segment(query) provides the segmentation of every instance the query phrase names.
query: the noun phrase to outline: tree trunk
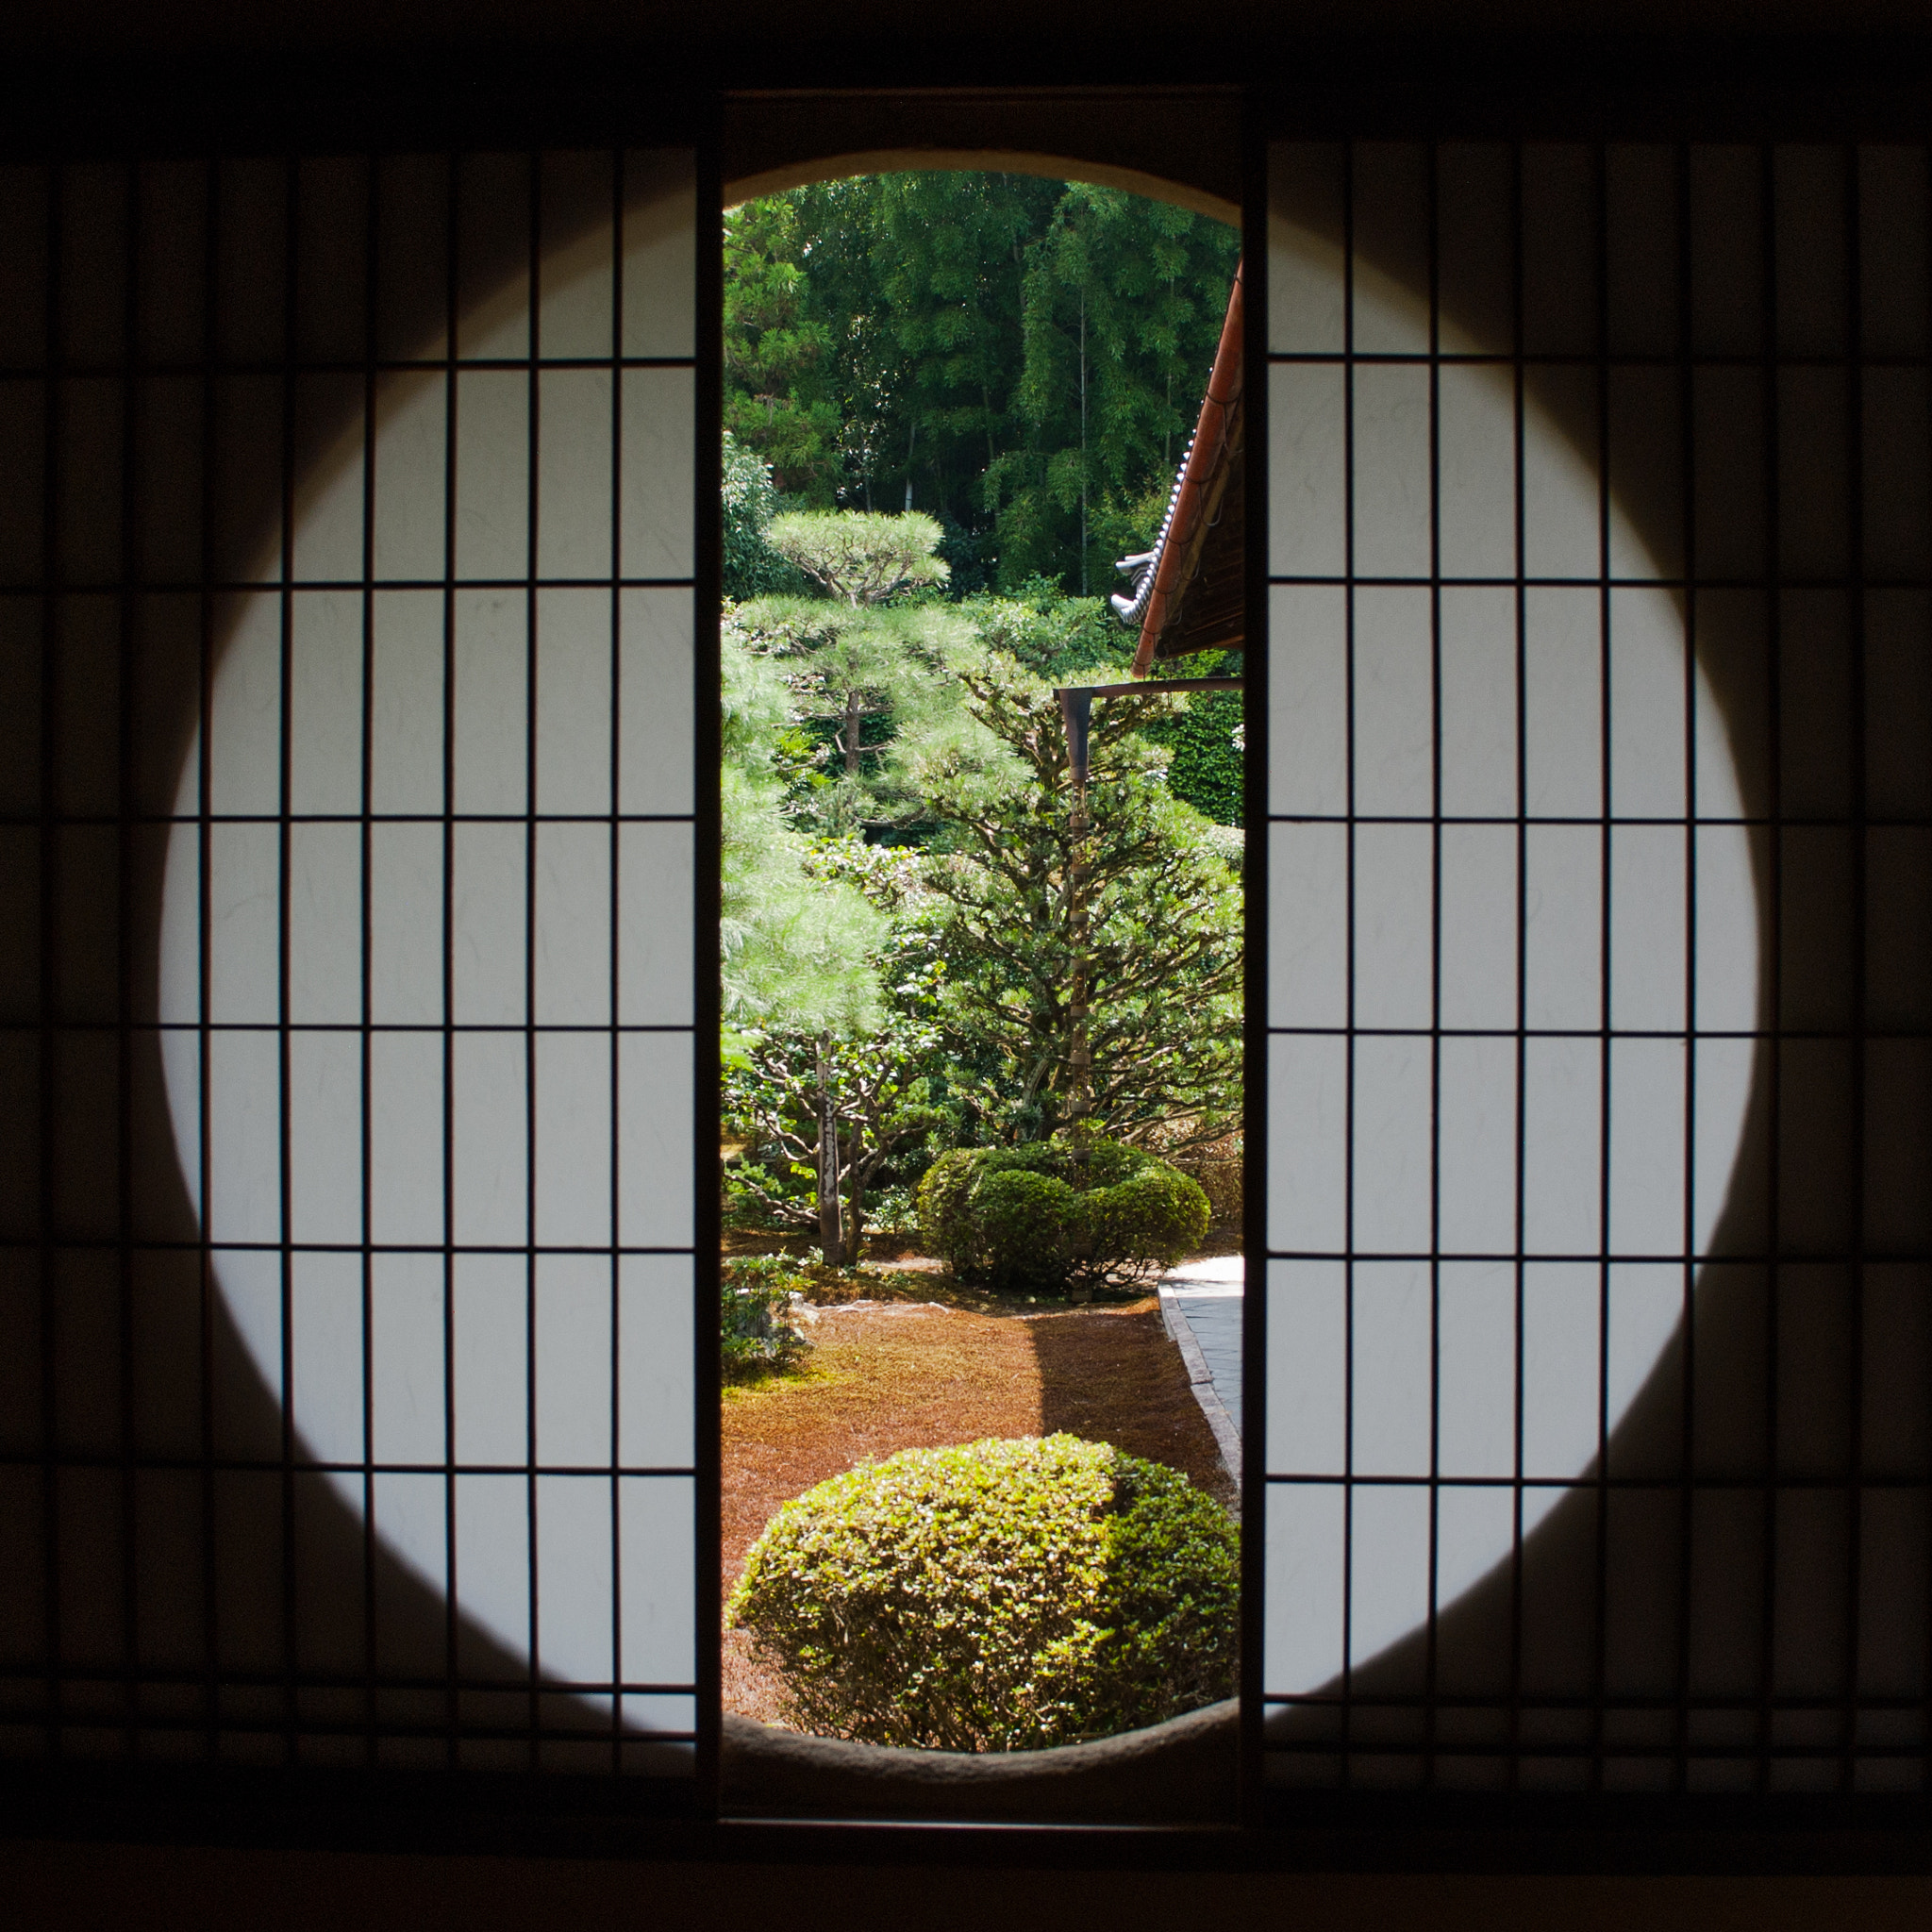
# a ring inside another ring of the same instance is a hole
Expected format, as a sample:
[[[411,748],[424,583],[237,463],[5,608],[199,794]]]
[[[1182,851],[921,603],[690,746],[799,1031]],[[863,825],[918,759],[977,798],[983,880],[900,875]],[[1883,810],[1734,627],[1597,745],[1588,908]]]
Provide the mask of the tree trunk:
[[[843,1265],[849,1268],[858,1268],[861,1257],[864,1219],[862,1208],[863,1182],[855,1177],[850,1200],[846,1204],[846,1213],[843,1245]]]
[[[1081,436],[1080,561],[1080,592],[1083,598],[1088,595],[1088,411],[1086,296],[1083,286],[1080,302],[1079,395]]]
[[[1067,927],[1073,970],[1070,992],[1069,1112],[1072,1120],[1074,1187],[1085,1192],[1089,1183],[1091,1116],[1092,1109],[1091,1057],[1089,1031],[1088,882],[1087,841],[1090,825],[1086,785],[1075,781],[1073,789],[1067,875]]]
[[[830,1066],[829,1041],[821,1037],[817,1048],[818,1156],[817,1187],[821,1256],[827,1266],[836,1268],[842,1264],[843,1242],[841,1224],[837,1122]]]
[[[855,690],[847,692],[843,736],[845,770],[849,775],[856,775],[860,768],[860,739],[863,716],[863,693]]]

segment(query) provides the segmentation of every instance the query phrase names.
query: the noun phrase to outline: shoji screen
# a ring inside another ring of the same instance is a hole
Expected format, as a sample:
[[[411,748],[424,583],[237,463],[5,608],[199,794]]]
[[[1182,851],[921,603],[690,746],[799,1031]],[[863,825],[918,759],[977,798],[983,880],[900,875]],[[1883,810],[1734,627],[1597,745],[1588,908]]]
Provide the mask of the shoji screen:
[[[5,791],[4,1275],[0,1275],[0,1745],[16,1754],[688,1773],[694,1727],[693,1024],[697,1008],[695,708],[695,173],[689,151],[597,152],[17,168],[0,177],[0,786]]]
[[[1266,1691],[1270,1776],[1295,1784],[1602,1790],[1924,1789],[1927,1763],[1932,1050],[1932,447],[1927,435],[1927,154],[1896,148],[1285,144],[1272,153],[1268,331],[1271,698]]]

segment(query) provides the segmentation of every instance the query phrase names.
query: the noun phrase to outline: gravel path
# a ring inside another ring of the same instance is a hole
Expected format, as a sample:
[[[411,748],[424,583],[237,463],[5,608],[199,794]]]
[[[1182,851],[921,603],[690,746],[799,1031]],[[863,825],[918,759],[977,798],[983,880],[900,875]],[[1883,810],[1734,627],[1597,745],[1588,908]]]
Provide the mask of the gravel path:
[[[1168,1332],[1179,1346],[1192,1379],[1194,1394],[1221,1446],[1223,1461],[1232,1479],[1239,1484],[1241,1466],[1241,1451],[1244,1271],[1242,1257],[1206,1257],[1168,1272],[1160,1285],[1160,1303]]]

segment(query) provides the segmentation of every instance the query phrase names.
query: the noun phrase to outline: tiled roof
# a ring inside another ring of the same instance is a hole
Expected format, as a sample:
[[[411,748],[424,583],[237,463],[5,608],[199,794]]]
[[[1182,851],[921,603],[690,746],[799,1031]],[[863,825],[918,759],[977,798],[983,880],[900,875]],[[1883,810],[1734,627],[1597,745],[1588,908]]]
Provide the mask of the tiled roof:
[[[1141,627],[1132,675],[1144,677],[1155,662],[1210,649],[1239,648],[1243,641],[1243,307],[1241,272],[1239,266],[1200,416],[1178,474],[1159,536],[1151,551],[1121,560],[1117,568],[1131,580],[1131,592],[1110,600],[1123,624]]]

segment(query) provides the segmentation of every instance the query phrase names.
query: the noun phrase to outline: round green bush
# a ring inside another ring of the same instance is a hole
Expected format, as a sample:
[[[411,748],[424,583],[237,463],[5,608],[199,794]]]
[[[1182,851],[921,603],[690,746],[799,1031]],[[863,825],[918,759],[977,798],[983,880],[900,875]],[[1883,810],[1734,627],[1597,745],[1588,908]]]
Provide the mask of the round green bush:
[[[782,1507],[753,1547],[726,1613],[785,1680],[793,1720],[809,1732],[883,1744],[964,1751],[1011,1750],[1071,1743],[1141,1727],[1234,1694],[1238,1627],[1239,1532],[1225,1510],[1175,1470],[1062,1434],[906,1452],[829,1480]]]
[[[962,1278],[1006,1289],[1061,1290],[1069,1286],[1140,1278],[1177,1261],[1203,1241],[1211,1215],[1208,1197],[1197,1183],[1153,1155],[1097,1137],[1090,1138],[1086,1188],[1081,1191],[1071,1137],[1016,1146],[949,1151],[932,1164],[919,1189],[918,1208],[923,1241]]]

